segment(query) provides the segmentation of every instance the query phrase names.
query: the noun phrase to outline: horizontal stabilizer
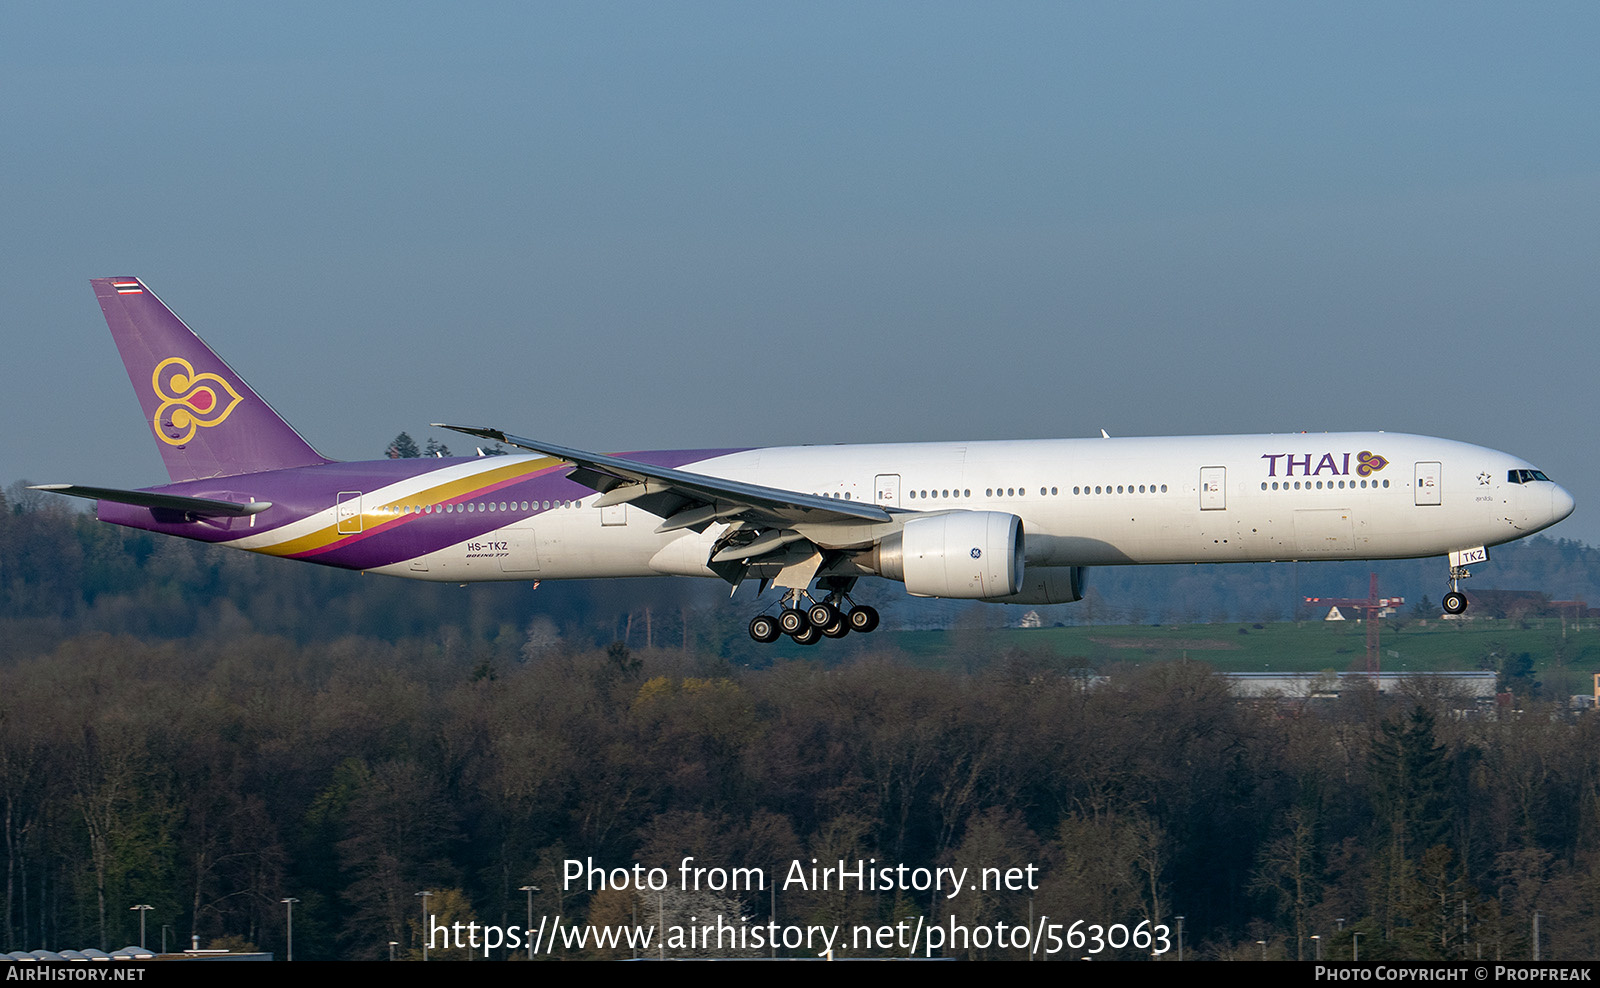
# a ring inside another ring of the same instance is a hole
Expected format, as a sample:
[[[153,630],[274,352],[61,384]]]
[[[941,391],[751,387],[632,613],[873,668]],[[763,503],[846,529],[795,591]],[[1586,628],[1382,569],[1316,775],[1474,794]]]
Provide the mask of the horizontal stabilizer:
[[[96,500],[104,500],[137,506],[182,512],[193,515],[211,517],[239,517],[257,514],[271,507],[271,502],[255,501],[245,503],[154,493],[145,491],[113,489],[64,484],[33,485],[30,489],[39,490]]]

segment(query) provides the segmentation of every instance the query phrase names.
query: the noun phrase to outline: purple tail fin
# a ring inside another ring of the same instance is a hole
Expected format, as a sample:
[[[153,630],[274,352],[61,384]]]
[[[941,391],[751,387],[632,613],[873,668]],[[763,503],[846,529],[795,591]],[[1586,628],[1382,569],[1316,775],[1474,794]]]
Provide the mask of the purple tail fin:
[[[329,463],[317,452],[137,278],[91,279],[94,289],[142,407],[147,427],[151,428],[173,482]]]

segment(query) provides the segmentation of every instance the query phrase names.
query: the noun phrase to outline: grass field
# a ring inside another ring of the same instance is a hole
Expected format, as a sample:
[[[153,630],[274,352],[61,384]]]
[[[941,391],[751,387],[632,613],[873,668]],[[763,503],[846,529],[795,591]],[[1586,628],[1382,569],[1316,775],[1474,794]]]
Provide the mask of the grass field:
[[[1159,626],[1100,626],[1030,629],[958,629],[946,631],[878,632],[879,636],[919,661],[939,666],[969,662],[974,651],[994,652],[1015,649],[1058,656],[1070,665],[1102,668],[1125,663],[1187,660],[1205,662],[1224,672],[1302,672],[1366,669],[1366,630],[1365,623],[1313,621],[1299,623]],[[1535,677],[1545,680],[1551,693],[1592,691],[1591,674],[1600,673],[1600,628],[1564,629],[1558,620],[1528,622],[1526,627],[1507,621],[1484,620],[1465,622],[1433,620],[1406,622],[1400,627],[1384,621],[1379,645],[1383,671],[1499,670],[1506,662],[1527,654]]]

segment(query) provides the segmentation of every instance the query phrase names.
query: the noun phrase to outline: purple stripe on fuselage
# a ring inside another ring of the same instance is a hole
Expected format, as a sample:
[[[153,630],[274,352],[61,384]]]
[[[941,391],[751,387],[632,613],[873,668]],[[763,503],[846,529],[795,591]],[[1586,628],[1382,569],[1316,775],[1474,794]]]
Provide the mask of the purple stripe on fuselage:
[[[366,528],[360,533],[349,534],[332,543],[300,553],[289,554],[286,558],[305,559],[353,548],[358,543],[381,535],[394,533],[399,528],[440,521],[438,508],[462,506],[492,494],[511,491],[519,504],[523,499],[520,494],[545,488],[555,472],[564,471],[565,465],[559,464],[527,475],[510,478],[482,487],[472,489],[454,498],[429,502],[436,510],[432,512],[409,513]],[[517,512],[517,517],[530,517],[544,509],[532,509]],[[500,526],[491,524],[472,534],[479,534]],[[481,513],[446,510],[445,515]],[[567,481],[568,486],[592,493]],[[500,516],[505,517],[513,513],[509,509]],[[481,512],[485,517],[496,512]],[[443,545],[453,544],[447,540]],[[571,498],[583,496],[575,494]]]
[[[366,494],[391,485],[426,476],[465,463],[482,464],[490,469],[506,461],[481,458],[383,460],[290,469],[169,485],[149,490],[185,496],[272,502],[273,506],[253,518],[183,520],[151,509],[100,501],[97,513],[102,521],[208,542],[224,542],[267,533],[333,507],[340,493],[361,491]],[[338,538],[330,544],[286,557],[353,569],[375,569],[439,550],[557,508],[508,511],[439,511],[445,504],[459,506],[484,500],[489,493],[529,504],[580,500],[595,492],[570,480],[571,465],[559,463],[519,476],[508,478],[437,503],[416,495],[384,497],[385,503],[435,506],[434,512],[405,514]],[[719,450],[646,451],[621,455],[647,465],[680,467],[745,450]],[[517,457],[533,463],[545,457]],[[441,477],[436,483],[454,483]]]
[[[413,523],[391,528],[370,539],[349,535],[325,550],[295,557],[355,569],[371,569],[402,562],[464,542],[527,518],[567,508],[540,508],[513,511],[437,512],[412,517]],[[552,470],[494,485],[495,493],[531,503],[573,501],[594,495],[594,490],[567,479],[571,468],[564,463]],[[655,466],[680,467],[745,450],[680,450],[619,454],[642,463]],[[443,503],[459,505],[483,499],[490,488],[484,488]]]

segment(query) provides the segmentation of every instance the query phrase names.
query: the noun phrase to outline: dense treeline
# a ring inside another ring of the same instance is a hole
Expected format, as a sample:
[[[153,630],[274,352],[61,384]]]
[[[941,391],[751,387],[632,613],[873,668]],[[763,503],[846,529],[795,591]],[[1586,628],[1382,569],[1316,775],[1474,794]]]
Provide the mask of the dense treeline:
[[[138,902],[177,933],[283,949],[283,897],[295,896],[298,957],[383,957],[391,940],[415,947],[418,890],[435,890],[434,909],[485,923],[522,922],[525,884],[538,884],[535,912],[622,922],[635,910],[631,897],[561,889],[561,862],[568,857],[675,867],[686,854],[709,866],[760,868],[778,875],[792,858],[1042,870],[1038,892],[962,896],[780,892],[775,901],[782,922],[892,922],[910,916],[1027,923],[1028,914],[1122,924],[1184,915],[1190,954],[1220,956],[1310,956],[1317,933],[1329,955],[1346,955],[1357,932],[1363,957],[1527,957],[1532,911],[1542,912],[1544,957],[1600,956],[1600,720],[1539,710],[1457,719],[1447,697],[1362,694],[1285,705],[1239,703],[1202,664],[1124,669],[1094,687],[1028,654],[992,656],[980,673],[933,672],[870,656],[832,668],[793,662],[753,671],[692,652],[548,649],[513,658],[484,643],[452,656],[438,645],[353,639],[309,646],[255,634],[155,642],[93,635],[0,670],[0,810],[7,860],[3,937],[8,949],[136,941]],[[771,895],[734,896],[729,908],[765,918]]]
[[[150,932],[283,949],[285,897],[294,897],[297,957],[375,957],[416,948],[419,889],[441,916],[521,923],[533,883],[536,913],[618,923],[666,909],[622,894],[561,890],[563,859],[674,866],[687,854],[709,866],[780,869],[793,859],[1042,869],[1038,892],[937,897],[789,891],[675,901],[680,915],[728,909],[763,919],[774,900],[780,922],[1027,921],[1028,915],[1129,925],[1183,915],[1189,952],[1213,956],[1286,956],[1347,956],[1357,933],[1363,957],[1528,956],[1533,911],[1541,913],[1544,957],[1600,957],[1600,770],[1595,719],[1540,707],[1462,718],[1448,696],[1368,694],[1286,705],[1240,703],[1201,664],[1121,669],[1094,685],[1040,655],[989,652],[982,636],[964,637],[950,672],[911,668],[871,636],[852,636],[817,655],[828,663],[776,663],[744,637],[742,612],[693,580],[457,587],[370,578],[114,529],[14,486],[0,521],[0,818],[7,860],[0,937],[5,949],[124,944],[137,939],[135,904],[151,904]],[[1564,598],[1591,584],[1596,551],[1573,543],[1538,541],[1498,550],[1490,571]],[[1197,580],[1264,583],[1257,600],[1284,596],[1263,573],[1294,578],[1289,567],[1124,568],[1192,598]],[[1145,619],[1160,620],[1173,599],[1127,591]],[[1301,567],[1330,580],[1345,569]]]

